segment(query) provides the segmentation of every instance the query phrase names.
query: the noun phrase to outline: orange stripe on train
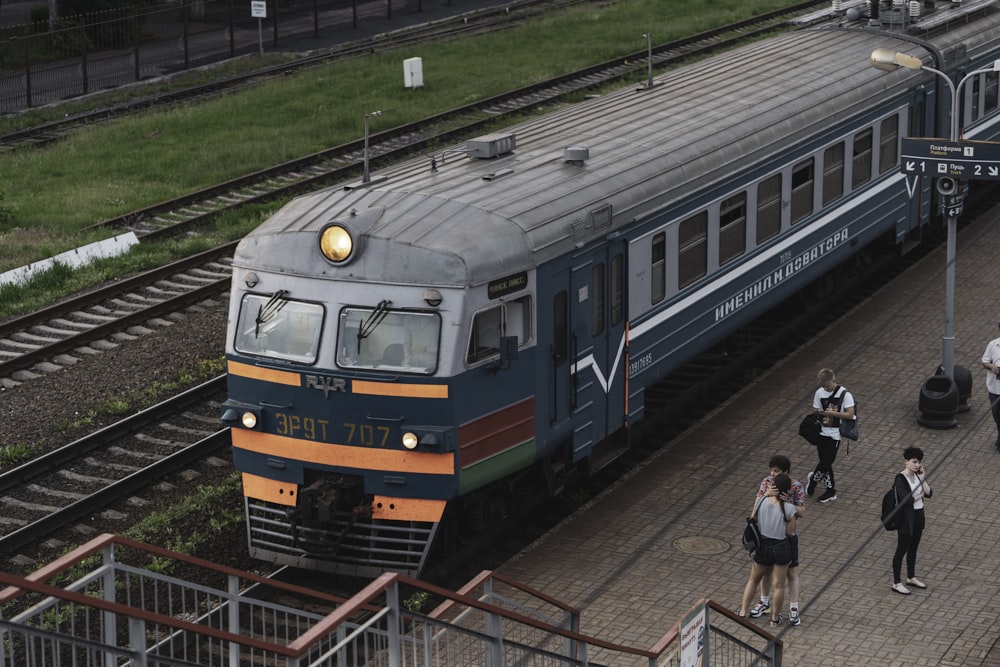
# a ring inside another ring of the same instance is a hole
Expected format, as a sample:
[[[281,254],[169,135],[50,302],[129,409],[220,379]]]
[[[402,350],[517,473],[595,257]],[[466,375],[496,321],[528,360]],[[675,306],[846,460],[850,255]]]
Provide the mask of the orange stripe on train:
[[[448,386],[437,384],[424,384],[376,382],[357,380],[353,380],[351,384],[351,391],[355,394],[361,394],[400,397],[423,398],[448,398]]]
[[[290,372],[272,369],[263,368],[248,364],[232,361],[227,361],[227,371],[231,375],[269,382],[294,386],[301,386],[300,374],[296,372]]]
[[[451,475],[455,473],[454,456],[446,453],[419,452],[348,446],[297,439],[237,428],[231,430],[233,447],[274,457],[308,461],[323,465],[382,471]]]

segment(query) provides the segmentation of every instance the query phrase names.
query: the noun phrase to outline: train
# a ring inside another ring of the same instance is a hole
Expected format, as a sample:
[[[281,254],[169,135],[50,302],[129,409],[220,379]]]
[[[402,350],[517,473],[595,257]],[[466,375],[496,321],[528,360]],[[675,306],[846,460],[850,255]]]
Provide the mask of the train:
[[[646,414],[646,393],[684,364],[776,305],[866,252],[906,253],[918,244],[976,181],[916,168],[901,152],[906,138],[949,138],[952,105],[961,116],[962,141],[992,141],[1000,132],[996,59],[1000,57],[1000,17],[992,2],[832,6],[798,28],[666,71],[642,84],[602,94],[354,181],[297,197],[241,240],[234,254],[226,346],[228,397],[220,412],[231,429],[233,460],[242,477],[250,556],[263,561],[331,573],[370,577],[389,570],[419,575],[456,512],[468,530],[489,525],[509,508],[512,478],[527,477],[556,494],[571,474],[593,474],[629,448],[629,434]],[[953,105],[949,85],[974,71]],[[903,56],[874,68],[873,52]]]

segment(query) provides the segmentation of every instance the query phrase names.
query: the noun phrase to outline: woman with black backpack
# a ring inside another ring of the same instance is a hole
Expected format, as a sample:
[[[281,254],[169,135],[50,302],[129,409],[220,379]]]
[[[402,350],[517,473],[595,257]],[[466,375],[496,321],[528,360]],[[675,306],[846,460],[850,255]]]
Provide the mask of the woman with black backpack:
[[[897,544],[892,563],[894,583],[891,590],[908,596],[911,592],[907,585],[920,589],[927,589],[926,585],[915,576],[915,568],[917,551],[925,525],[924,499],[932,496],[931,487],[926,480],[922,460],[924,455],[922,449],[915,447],[909,447],[903,450],[903,457],[906,461],[904,470],[896,474],[894,481],[894,488],[898,504],[895,513],[897,527]],[[902,562],[905,554],[908,577],[904,585],[901,576]]]

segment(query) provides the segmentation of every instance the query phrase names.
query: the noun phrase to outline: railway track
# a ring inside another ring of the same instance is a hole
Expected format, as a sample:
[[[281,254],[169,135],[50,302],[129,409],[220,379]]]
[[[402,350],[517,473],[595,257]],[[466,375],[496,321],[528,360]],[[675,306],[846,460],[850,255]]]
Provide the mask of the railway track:
[[[31,460],[0,475],[0,504],[3,508],[3,517],[0,521],[0,557],[10,557],[19,551],[69,529],[77,522],[107,512],[109,507],[137,493],[141,499],[133,504],[149,504],[159,482],[191,466],[208,465],[231,469],[229,429],[219,429],[218,412],[226,391],[225,375],[209,381],[89,435]]]
[[[27,315],[0,323],[0,386],[8,386],[31,379],[40,372],[56,370],[63,366],[74,364],[81,352],[90,353],[115,346],[115,340],[143,334],[151,326],[169,326],[174,314],[202,301],[218,297],[229,289],[231,278],[230,259],[236,243],[232,242],[153,270],[74,297]]]
[[[646,52],[640,51],[600,64],[387,130],[166,201],[102,221],[90,228],[127,229],[146,240],[184,233],[211,223],[216,216],[248,205],[274,202],[362,176],[368,168],[381,168],[478,134],[496,126],[502,120],[560,102],[574,95],[645,72],[650,61]],[[686,59],[720,51],[737,43],[789,27],[789,20],[819,6],[817,2],[809,2],[778,12],[774,12],[656,47],[652,54],[652,68],[661,69]]]
[[[523,0],[499,6],[462,13],[451,18],[336,45],[320,53],[313,53],[287,62],[221,78],[209,82],[146,95],[138,95],[122,102],[81,112],[41,124],[0,134],[0,152],[28,147],[39,147],[59,140],[68,133],[83,127],[154,109],[204,100],[338,61],[367,57],[373,54],[431,42],[485,34],[509,28],[538,16],[585,3],[590,0]],[[801,16],[805,11],[821,7],[822,3],[811,0],[786,9],[763,15],[758,19],[779,24],[787,17]],[[747,31],[748,38],[754,36],[752,27],[757,18],[701,34],[706,38],[732,31],[738,32]],[[674,50],[686,48],[683,40],[656,46],[655,63],[660,67]],[[645,51],[624,56],[624,61],[637,63],[631,70],[644,66]]]

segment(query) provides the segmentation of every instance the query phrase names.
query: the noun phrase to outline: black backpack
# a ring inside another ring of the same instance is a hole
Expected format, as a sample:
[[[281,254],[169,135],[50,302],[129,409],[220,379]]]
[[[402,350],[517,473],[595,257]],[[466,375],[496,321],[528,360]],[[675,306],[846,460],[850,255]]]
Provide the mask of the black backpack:
[[[887,531],[893,531],[898,529],[900,520],[899,514],[894,514],[898,501],[896,494],[895,480],[891,487],[883,496],[881,510],[881,520],[884,527]]]

